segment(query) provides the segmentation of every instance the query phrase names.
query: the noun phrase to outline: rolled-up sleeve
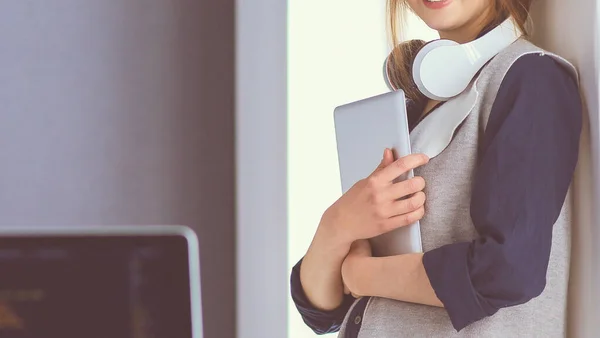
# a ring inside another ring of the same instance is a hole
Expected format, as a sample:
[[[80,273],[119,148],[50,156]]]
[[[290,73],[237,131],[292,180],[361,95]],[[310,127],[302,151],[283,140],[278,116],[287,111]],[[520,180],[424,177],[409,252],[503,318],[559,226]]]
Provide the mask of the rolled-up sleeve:
[[[501,308],[522,304],[541,294],[545,287],[552,240],[552,228],[558,218],[570,185],[578,158],[579,141],[582,125],[582,107],[577,85],[569,73],[548,56],[525,55],[515,62],[505,77],[495,100],[480,150],[480,155],[472,192],[471,217],[479,237],[471,242],[451,244],[424,253],[423,263],[433,289],[444,305],[456,330],[460,330],[474,322],[494,314]]]
[[[345,295],[342,304],[334,310],[330,311],[323,311],[318,309],[311,304],[304,292],[301,282],[300,275],[300,271],[302,259],[293,267],[290,279],[291,295],[296,307],[301,315],[304,322],[317,334],[322,334],[333,333],[339,331],[345,316],[355,300],[351,295]]]

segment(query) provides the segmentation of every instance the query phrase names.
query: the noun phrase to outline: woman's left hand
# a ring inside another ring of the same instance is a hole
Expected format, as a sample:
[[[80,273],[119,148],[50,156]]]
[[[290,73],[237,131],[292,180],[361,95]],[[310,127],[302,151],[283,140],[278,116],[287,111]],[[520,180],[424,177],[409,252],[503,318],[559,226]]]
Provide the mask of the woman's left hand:
[[[356,240],[351,246],[350,250],[342,265],[342,277],[344,285],[344,292],[351,295],[356,298],[366,296],[360,292],[359,284],[360,286],[359,279],[362,277],[358,267],[361,260],[365,258],[372,257],[372,252],[369,240]]]

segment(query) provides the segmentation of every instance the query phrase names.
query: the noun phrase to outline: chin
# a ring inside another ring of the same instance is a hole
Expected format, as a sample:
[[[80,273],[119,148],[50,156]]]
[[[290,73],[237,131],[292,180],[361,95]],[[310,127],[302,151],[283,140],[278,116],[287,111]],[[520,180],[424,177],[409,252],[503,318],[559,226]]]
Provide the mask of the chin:
[[[421,18],[429,28],[438,31],[449,31],[454,30],[460,26],[460,24],[456,22],[452,16],[433,15],[430,17],[425,17]]]
[[[466,11],[459,1],[454,1],[444,8],[436,9],[429,9],[423,4],[423,0],[408,0],[409,5],[417,16],[430,28],[437,31],[452,31],[464,25],[468,15],[468,11]]]

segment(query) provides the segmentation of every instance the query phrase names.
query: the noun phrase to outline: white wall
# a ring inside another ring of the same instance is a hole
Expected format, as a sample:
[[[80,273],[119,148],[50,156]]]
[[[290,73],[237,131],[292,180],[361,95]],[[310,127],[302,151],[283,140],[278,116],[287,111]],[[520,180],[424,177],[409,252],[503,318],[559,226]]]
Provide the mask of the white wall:
[[[580,73],[580,84],[585,102],[589,129],[584,132],[581,155],[575,183],[576,200],[578,221],[574,229],[573,254],[573,266],[570,290],[571,303],[569,311],[570,337],[600,337],[600,328],[598,318],[600,309],[598,305],[600,298],[598,288],[600,284],[599,272],[600,242],[600,211],[598,207],[600,169],[599,142],[599,60],[598,1],[574,0],[567,2],[563,0],[547,0],[538,2],[534,7],[533,13],[534,25],[534,40],[543,47],[559,54],[568,59],[576,65]]]

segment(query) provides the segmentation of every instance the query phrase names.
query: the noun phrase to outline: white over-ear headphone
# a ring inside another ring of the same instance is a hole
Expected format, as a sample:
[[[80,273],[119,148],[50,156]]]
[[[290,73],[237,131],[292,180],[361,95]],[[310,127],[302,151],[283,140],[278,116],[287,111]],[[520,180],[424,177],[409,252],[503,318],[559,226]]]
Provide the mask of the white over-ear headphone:
[[[491,59],[502,50],[514,42],[522,36],[522,32],[514,23],[513,18],[509,18],[483,36],[469,43],[461,44],[454,41],[443,39],[435,40],[424,45],[415,57],[412,71],[413,79],[420,92],[432,100],[445,101],[463,92],[480,69]],[[389,70],[389,55],[385,63],[385,77],[388,87],[392,90],[398,90],[391,84]]]

